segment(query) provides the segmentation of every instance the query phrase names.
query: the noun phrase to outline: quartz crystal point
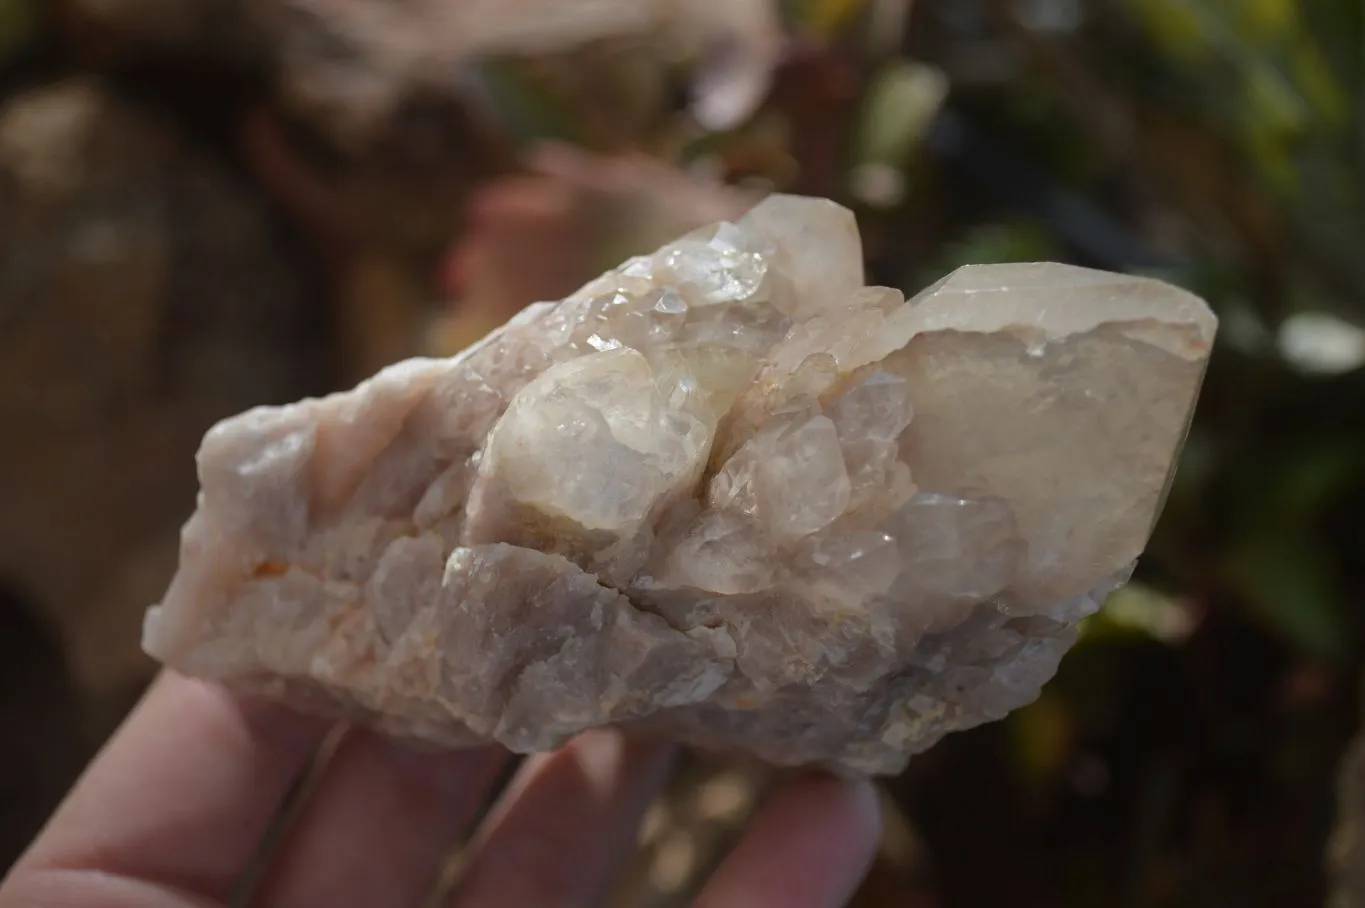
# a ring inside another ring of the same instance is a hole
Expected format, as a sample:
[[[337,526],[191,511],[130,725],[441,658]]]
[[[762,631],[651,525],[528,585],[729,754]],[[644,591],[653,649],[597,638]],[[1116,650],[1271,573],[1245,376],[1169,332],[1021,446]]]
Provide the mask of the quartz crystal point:
[[[997,719],[1034,698],[1076,636],[1075,626],[1127,577],[1150,534],[1191,416],[1214,334],[1215,317],[1197,297],[1158,281],[1047,263],[965,266],[906,302],[896,291],[864,286],[858,235],[852,213],[827,201],[775,195],[740,220],[700,230],[600,277],[559,303],[538,303],[459,357],[398,363],[347,393],[244,413],[210,430],[197,457],[203,493],[183,535],[180,569],[162,603],[147,613],[144,647],[170,666],[241,690],[449,747],[495,740],[519,752],[552,749],[589,726],[617,724],[707,748],[740,750],[778,764],[818,765],[849,773],[892,773],[948,732]]]

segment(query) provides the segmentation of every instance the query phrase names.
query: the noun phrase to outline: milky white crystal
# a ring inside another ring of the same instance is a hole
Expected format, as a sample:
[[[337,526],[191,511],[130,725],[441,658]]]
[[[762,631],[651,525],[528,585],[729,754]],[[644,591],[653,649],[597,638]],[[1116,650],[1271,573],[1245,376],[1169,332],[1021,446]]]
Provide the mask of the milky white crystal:
[[[709,748],[739,749],[776,763],[819,765],[850,772],[890,773],[947,733],[999,718],[1033,699],[1075,637],[1074,625],[1125,579],[1148,539],[1194,406],[1216,324],[1202,301],[1163,282],[1052,264],[966,266],[906,302],[892,289],[863,287],[860,244],[852,213],[827,201],[775,195],[738,222],[703,229],[610,272],[559,303],[539,303],[455,359],[404,361],[345,394],[244,413],[211,429],[199,453],[200,507],[184,529],[180,572],[145,622],[145,649],[178,670],[396,733],[456,747],[494,739],[521,752],[553,748],[587,727],[617,723]]]

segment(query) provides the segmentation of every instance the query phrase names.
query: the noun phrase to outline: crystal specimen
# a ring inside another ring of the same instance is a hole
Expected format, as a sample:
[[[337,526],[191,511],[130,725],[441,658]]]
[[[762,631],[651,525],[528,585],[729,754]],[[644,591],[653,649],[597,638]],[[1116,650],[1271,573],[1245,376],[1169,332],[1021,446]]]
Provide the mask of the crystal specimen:
[[[145,624],[145,648],[177,670],[450,747],[495,740],[521,752],[552,748],[589,726],[616,723],[708,748],[743,750],[772,762],[889,774],[948,732],[996,719],[1033,699],[1075,637],[1075,624],[1126,578],[1150,533],[1189,421],[1216,326],[1201,300],[1158,281],[1053,264],[970,265],[906,301],[892,289],[863,287],[861,246],[852,213],[828,201],[774,195],[737,222],[706,228],[622,265],[558,303],[538,303],[459,357],[395,364],[348,393],[245,413],[210,430],[199,453],[200,506],[184,530],[180,572]]]

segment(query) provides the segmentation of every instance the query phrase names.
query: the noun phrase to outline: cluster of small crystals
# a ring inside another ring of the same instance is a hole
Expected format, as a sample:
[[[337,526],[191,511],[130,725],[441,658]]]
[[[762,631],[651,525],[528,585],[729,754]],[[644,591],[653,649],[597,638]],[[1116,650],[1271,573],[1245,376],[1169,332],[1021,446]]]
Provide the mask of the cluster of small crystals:
[[[399,364],[345,395],[251,412],[214,428],[200,453],[201,507],[186,529],[181,571],[145,631],[148,650],[182,669],[433,740],[459,744],[492,738],[521,750],[547,749],[592,724],[633,723],[706,747],[739,748],[776,762],[888,773],[947,732],[997,718],[1034,697],[1074,637],[1073,625],[1124,577],[1146,541],[1196,396],[1215,322],[1202,302],[1165,284],[1056,265],[981,266],[956,272],[908,302],[892,289],[863,287],[860,244],[852,213],[826,201],[773,196],[739,222],[706,228],[610,272],[558,304],[538,304],[459,358]]]

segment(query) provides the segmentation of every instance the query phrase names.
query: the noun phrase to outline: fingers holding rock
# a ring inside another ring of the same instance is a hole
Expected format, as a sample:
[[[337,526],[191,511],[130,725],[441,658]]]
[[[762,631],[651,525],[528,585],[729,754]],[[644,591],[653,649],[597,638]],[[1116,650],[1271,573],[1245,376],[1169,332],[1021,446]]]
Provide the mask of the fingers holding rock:
[[[581,735],[560,751],[531,758],[518,774],[480,832],[468,862],[447,904],[452,908],[510,908],[514,906],[588,906],[598,904],[631,851],[641,817],[667,777],[673,761],[674,747],[660,743],[634,740],[613,729],[597,729]]]

